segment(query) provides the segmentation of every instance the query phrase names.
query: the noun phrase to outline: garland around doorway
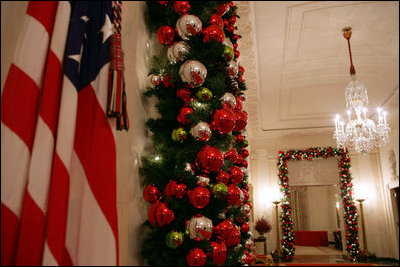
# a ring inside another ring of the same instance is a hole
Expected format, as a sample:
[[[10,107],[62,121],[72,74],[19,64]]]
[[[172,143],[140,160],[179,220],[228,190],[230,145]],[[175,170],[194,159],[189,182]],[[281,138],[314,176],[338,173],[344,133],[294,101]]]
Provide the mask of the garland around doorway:
[[[295,245],[295,237],[292,219],[290,197],[288,170],[288,161],[293,160],[312,160],[316,158],[327,158],[338,157],[338,164],[340,179],[341,196],[343,201],[345,226],[346,230],[346,248],[350,260],[355,261],[359,259],[361,253],[358,240],[358,216],[355,203],[354,204],[352,178],[350,172],[350,164],[351,160],[349,156],[348,149],[327,147],[323,148],[317,147],[304,150],[299,150],[279,151],[278,163],[277,165],[279,172],[278,174],[280,187],[282,194],[281,209],[282,207],[281,222],[282,233],[281,246],[281,255],[288,261],[294,259]]]

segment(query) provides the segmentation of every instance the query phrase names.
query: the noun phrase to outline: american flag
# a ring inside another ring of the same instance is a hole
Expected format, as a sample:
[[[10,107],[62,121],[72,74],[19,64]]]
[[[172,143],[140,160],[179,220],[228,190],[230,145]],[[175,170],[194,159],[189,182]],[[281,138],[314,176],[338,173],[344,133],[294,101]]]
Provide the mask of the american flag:
[[[110,37],[113,33],[111,2],[78,1],[74,2],[33,1],[28,3],[24,32],[19,40],[17,52],[9,69],[1,99],[1,265],[118,265],[118,227],[116,201],[116,174],[115,119],[111,120],[106,116]]]

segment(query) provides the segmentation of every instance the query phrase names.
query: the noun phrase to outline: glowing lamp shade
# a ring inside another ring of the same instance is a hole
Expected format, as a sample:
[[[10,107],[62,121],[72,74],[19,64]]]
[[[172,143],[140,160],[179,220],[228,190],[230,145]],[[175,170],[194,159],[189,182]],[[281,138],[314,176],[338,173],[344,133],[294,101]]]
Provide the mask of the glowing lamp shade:
[[[363,183],[358,183],[360,184],[356,184],[354,188],[354,195],[356,200],[366,200],[371,197],[371,193],[373,190],[369,184]]]

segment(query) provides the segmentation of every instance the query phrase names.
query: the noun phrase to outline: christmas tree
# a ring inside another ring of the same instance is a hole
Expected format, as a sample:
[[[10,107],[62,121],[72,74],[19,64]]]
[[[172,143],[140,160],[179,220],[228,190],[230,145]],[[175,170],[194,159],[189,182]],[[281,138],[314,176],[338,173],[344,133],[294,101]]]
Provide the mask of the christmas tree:
[[[243,109],[244,93],[246,86],[243,79],[244,69],[239,63],[238,41],[240,37],[236,32],[237,8],[232,2],[222,1],[148,1],[147,25],[150,33],[164,46],[161,53],[155,56],[147,80],[146,97],[156,97],[157,101],[156,106],[159,116],[148,120],[146,124],[151,133],[154,148],[153,152],[143,155],[140,173],[143,180],[143,198],[149,202],[148,219],[143,226],[143,239],[141,243],[141,254],[145,263],[152,265],[238,265],[249,264],[253,262],[249,215],[251,207],[249,202],[247,169],[248,143],[243,133],[247,123],[247,113]]]

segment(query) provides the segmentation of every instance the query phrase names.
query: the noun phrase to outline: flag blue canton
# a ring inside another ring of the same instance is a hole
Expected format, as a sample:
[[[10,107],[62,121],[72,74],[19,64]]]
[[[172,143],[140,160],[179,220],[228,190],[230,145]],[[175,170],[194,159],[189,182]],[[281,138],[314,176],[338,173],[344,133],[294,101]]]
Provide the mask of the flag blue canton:
[[[64,73],[70,80],[78,91],[84,88],[94,80],[103,66],[110,61],[109,53],[110,45],[109,37],[113,34],[112,16],[111,1],[76,1],[71,4],[72,8],[71,17],[65,53],[65,58]]]

